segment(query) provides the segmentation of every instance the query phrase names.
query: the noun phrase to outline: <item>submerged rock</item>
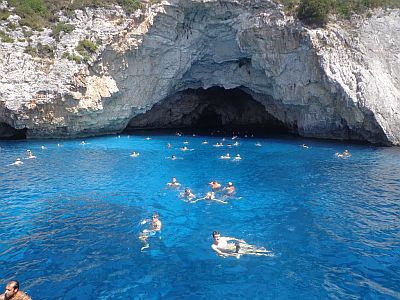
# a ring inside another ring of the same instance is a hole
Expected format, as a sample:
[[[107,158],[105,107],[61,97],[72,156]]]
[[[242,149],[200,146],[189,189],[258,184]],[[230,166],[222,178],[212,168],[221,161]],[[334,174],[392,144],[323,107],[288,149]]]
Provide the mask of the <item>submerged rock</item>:
[[[262,112],[254,115],[257,122],[283,127],[302,136],[309,137],[359,140],[390,145],[400,145],[400,56],[400,10],[376,10],[370,18],[330,24],[324,29],[309,29],[284,13],[281,6],[272,1],[198,0],[169,0],[152,6],[128,16],[120,9],[88,9],[76,12],[73,18],[64,17],[63,21],[74,25],[74,32],[62,34],[59,41],[49,37],[49,32],[36,33],[31,44],[39,42],[54,46],[54,58],[38,58],[24,52],[28,43],[18,42],[0,44],[0,121],[18,130],[23,130],[28,138],[81,136],[120,132],[128,126],[135,127],[180,125],[187,126],[201,118],[202,111],[197,105],[212,107],[212,100],[199,97],[193,102],[193,92],[213,88],[238,89],[256,102],[254,109]],[[82,39],[94,41],[99,45],[85,63],[80,64],[68,59],[65,53],[78,55],[75,48]],[[208,114],[225,121],[229,119],[237,120],[238,112],[233,109],[224,112],[208,109]],[[251,126],[251,108],[247,107],[244,120]],[[229,97],[222,97],[215,102],[223,101],[229,107]],[[175,113],[166,114],[171,104]]]

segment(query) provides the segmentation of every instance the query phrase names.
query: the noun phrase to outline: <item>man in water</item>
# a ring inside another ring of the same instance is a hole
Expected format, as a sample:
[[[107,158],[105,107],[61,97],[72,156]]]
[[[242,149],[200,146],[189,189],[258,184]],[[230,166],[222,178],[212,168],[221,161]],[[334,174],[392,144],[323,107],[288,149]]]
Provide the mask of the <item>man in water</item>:
[[[216,181],[212,181],[208,184],[210,185],[212,190],[215,191],[219,190],[221,188],[221,184]]]
[[[31,300],[31,297],[27,296],[24,292],[19,290],[19,282],[17,281],[11,281],[7,283],[6,288],[4,294],[0,295],[0,300]]]
[[[185,188],[184,192],[181,195],[182,198],[186,198],[187,200],[191,200],[196,197],[192,192],[190,188]]]
[[[213,238],[213,243],[210,247],[220,256],[226,257],[229,256],[233,256],[237,258],[244,254],[260,256],[273,256],[272,252],[263,247],[257,247],[253,245],[248,244],[243,240],[232,237],[222,237],[218,231],[214,231],[212,234]],[[235,241],[235,243],[229,243],[229,241]]]
[[[159,232],[160,232],[162,227],[162,223],[159,218],[159,214],[158,213],[154,213],[152,217],[152,219],[146,219],[141,222],[142,225],[147,224],[145,223],[151,222],[151,224],[150,229],[145,229],[140,233],[139,238],[144,244],[144,246],[140,249],[143,250],[149,247],[149,244],[147,240],[149,236],[154,236]]]
[[[169,183],[166,184],[170,187],[180,187],[181,185],[182,184],[178,183],[176,177],[172,177],[172,181]]]
[[[224,191],[226,196],[233,196],[235,193],[235,187],[234,187],[232,182],[228,182],[227,186],[225,187],[224,187],[223,191]]]

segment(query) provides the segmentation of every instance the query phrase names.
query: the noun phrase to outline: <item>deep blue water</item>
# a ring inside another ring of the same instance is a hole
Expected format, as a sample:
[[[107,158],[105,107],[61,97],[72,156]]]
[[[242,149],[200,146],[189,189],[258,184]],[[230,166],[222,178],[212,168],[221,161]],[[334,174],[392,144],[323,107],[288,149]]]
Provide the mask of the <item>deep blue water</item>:
[[[400,149],[290,138],[240,139],[240,146],[230,149],[212,147],[221,137],[154,135],[147,141],[144,136],[122,135],[87,139],[88,145],[80,145],[80,140],[0,141],[0,284],[2,289],[8,280],[16,278],[21,282],[21,288],[36,300],[57,299],[352,299],[400,299]],[[183,202],[178,196],[179,192],[164,188],[173,176],[200,196],[209,191],[208,182],[214,179],[224,184],[231,181],[236,185],[238,199],[230,199],[227,205],[203,201],[193,204]],[[219,230],[222,235],[241,238],[252,244],[266,247],[274,252],[274,257],[243,256],[239,259],[217,257],[210,248],[212,230]],[[151,238],[148,250],[139,251],[143,245],[138,238],[140,221],[150,216],[155,211],[159,212],[163,225],[161,239]],[[25,160],[23,166],[8,166],[18,157],[26,157],[26,149],[31,149],[38,158]],[[238,162],[219,160],[219,155],[241,153],[242,161]],[[333,153],[349,149],[353,157],[339,160]],[[194,150],[187,152],[178,151],[186,139]],[[134,150],[141,155],[135,159],[128,155]],[[181,158],[174,161],[166,158],[173,154]],[[304,142],[312,148],[306,149],[298,146]],[[255,141],[262,142],[262,147],[255,147]],[[167,143],[171,143],[174,149],[167,149]],[[209,145],[200,144],[205,138]]]

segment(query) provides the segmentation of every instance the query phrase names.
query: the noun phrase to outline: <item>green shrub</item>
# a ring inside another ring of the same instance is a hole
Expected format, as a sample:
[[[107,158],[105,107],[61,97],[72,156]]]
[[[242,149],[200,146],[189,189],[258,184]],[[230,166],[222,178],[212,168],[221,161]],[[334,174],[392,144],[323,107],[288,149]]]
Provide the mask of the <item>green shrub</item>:
[[[14,41],[14,39],[6,33],[2,31],[0,31],[0,38],[1,42],[6,43],[13,43]]]
[[[93,42],[89,40],[86,39],[84,40],[79,41],[78,45],[76,48],[77,52],[83,56],[86,54],[90,54],[94,53],[97,49],[97,45]]]
[[[131,13],[143,7],[143,4],[138,0],[117,0],[118,4],[122,7],[129,13]]]
[[[57,23],[52,29],[52,36],[57,40],[59,40],[60,36],[61,31],[62,32],[66,33],[70,33],[75,29],[74,25],[63,23]]]
[[[54,47],[53,47],[49,45],[44,45],[38,42],[37,47],[32,47],[30,44],[25,48],[24,53],[30,54],[32,56],[44,58],[54,58]]]
[[[328,17],[329,12],[332,4],[331,0],[301,0],[299,5],[297,9],[297,17],[307,25],[316,26],[323,26],[327,23]]]
[[[10,12],[6,10],[0,10],[0,20],[7,20],[10,15]]]
[[[62,58],[67,59],[71,61],[75,61],[77,63],[81,63],[82,61],[82,57],[78,55],[72,54],[71,54],[68,52],[64,52],[62,56]]]

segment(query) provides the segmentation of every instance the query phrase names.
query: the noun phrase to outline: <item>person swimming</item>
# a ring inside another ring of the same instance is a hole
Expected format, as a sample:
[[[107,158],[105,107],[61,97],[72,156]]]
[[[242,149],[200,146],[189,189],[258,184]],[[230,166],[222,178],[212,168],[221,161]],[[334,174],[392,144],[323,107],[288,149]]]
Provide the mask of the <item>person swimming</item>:
[[[239,146],[239,142],[237,141],[232,145],[235,146]]]
[[[208,184],[210,185],[212,190],[215,191],[219,190],[221,188],[221,184],[216,181],[212,181]]]
[[[201,143],[203,144],[208,144],[208,141],[206,140]]]
[[[181,185],[182,184],[178,183],[176,177],[172,177],[172,179],[170,183],[168,183],[166,184],[170,187],[180,187]]]
[[[190,201],[191,203],[195,203],[201,200],[208,200],[213,201],[224,204],[225,204],[229,203],[220,199],[216,199],[215,197],[215,193],[213,192],[207,192],[205,196],[206,197],[199,198],[195,200]]]
[[[190,200],[194,199],[196,196],[192,193],[191,189],[187,187],[187,189],[186,187],[183,193],[181,193],[181,198],[186,198],[184,199]]]
[[[226,155],[222,155],[221,154],[220,159],[222,159],[226,160],[231,159],[230,155],[228,152]]]
[[[344,159],[351,157],[351,155],[349,151],[347,150],[346,150],[342,153],[336,152],[335,155],[336,157]]]
[[[224,192],[226,196],[233,196],[235,193],[236,192],[235,187],[234,187],[232,182],[228,182],[227,186],[223,188],[223,192]]]
[[[304,144],[302,144],[301,147],[308,149],[310,147]]]
[[[261,147],[262,145],[262,144],[258,142],[254,144],[256,145],[254,146]]]
[[[21,165],[23,164],[23,163],[21,159],[20,158],[16,158],[15,162],[10,165],[18,165],[16,166]]]
[[[141,154],[139,153],[134,151],[135,152],[133,152],[129,155],[132,157],[137,157]]]
[[[173,146],[169,143],[167,145],[168,150],[169,149]]]
[[[146,137],[145,140],[151,140],[151,138],[150,137]]]
[[[226,257],[231,256],[235,257],[239,259],[243,255],[268,256],[273,256],[273,252],[263,247],[258,247],[254,245],[248,244],[246,241],[232,237],[223,237],[218,231],[214,231],[212,234],[213,239],[213,243],[211,247],[219,256]],[[234,241],[236,243],[231,243],[230,241]]]
[[[189,149],[185,146],[183,147],[181,147],[180,150],[183,151],[188,151]]]
[[[186,140],[187,141],[185,141],[182,143],[186,145],[190,143]]]
[[[160,220],[159,215],[158,213],[154,213],[152,217],[152,219],[146,219],[142,221],[141,220],[141,225],[145,225],[147,223],[151,222],[150,227],[149,229],[145,229],[140,233],[139,238],[144,244],[144,245],[141,249],[141,251],[147,248],[149,248],[148,238],[154,236],[161,231],[162,226],[162,222]]]
[[[233,161],[238,161],[242,159],[240,155],[241,154],[236,154],[236,155],[233,159]]]
[[[223,147],[223,144],[222,143],[218,143],[218,142],[212,146],[217,147]]]
[[[32,152],[30,151],[32,150],[27,150],[27,155],[29,156],[25,159],[34,159],[37,157],[35,156],[34,156]]]

